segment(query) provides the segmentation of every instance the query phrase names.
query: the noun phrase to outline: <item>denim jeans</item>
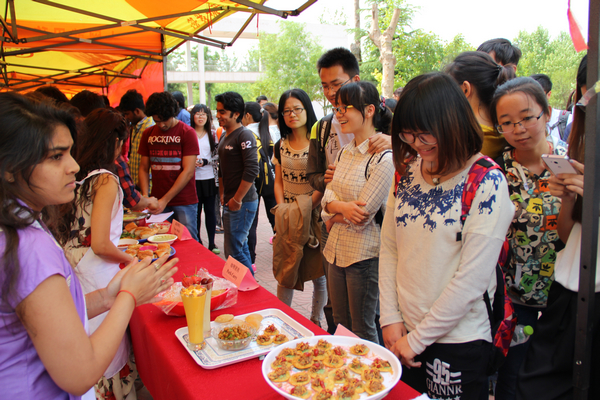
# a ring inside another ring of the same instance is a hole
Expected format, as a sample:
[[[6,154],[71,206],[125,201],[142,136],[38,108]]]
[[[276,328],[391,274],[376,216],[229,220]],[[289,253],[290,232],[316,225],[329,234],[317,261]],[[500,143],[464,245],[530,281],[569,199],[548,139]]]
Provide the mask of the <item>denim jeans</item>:
[[[375,322],[378,306],[378,258],[372,258],[355,263],[343,268],[329,263],[328,280],[329,297],[332,303],[334,323],[343,325],[361,338],[375,343],[379,343]]]
[[[248,234],[256,213],[258,205],[258,200],[247,202],[242,203],[240,210],[236,211],[230,211],[227,205],[223,207],[224,250],[225,259],[231,256],[235,259],[246,266],[250,271],[254,275],[251,265],[252,265],[248,244]]]
[[[163,212],[165,213],[173,211],[175,213],[169,218],[169,222],[175,219],[186,227],[189,231],[191,235],[194,240],[199,241],[198,231],[197,227],[198,209],[198,203],[189,205],[181,206],[167,206]]]

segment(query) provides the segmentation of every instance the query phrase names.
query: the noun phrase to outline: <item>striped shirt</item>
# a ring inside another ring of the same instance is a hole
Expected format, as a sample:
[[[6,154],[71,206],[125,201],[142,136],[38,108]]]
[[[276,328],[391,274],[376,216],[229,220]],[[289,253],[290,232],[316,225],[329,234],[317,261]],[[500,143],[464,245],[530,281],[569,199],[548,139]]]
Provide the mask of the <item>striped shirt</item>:
[[[131,132],[131,143],[129,151],[129,166],[131,178],[135,186],[139,186],[139,169],[141,158],[141,156],[138,152],[139,145],[142,137],[143,132],[148,128],[154,125],[153,118],[148,116],[143,119],[136,124],[133,128]]]

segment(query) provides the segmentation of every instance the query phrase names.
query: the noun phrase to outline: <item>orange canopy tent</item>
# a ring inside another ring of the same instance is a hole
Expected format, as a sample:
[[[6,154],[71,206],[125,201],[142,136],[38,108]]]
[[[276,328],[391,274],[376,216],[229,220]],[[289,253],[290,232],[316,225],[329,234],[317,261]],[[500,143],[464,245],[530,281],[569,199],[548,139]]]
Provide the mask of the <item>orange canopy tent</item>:
[[[267,0],[179,0],[167,3],[160,0],[3,0],[4,6],[0,11],[0,21],[2,32],[0,47],[0,90],[27,92],[44,85],[55,85],[68,95],[87,89],[108,94],[112,104],[127,89],[136,88],[146,97],[152,92],[164,90],[163,60],[166,56],[186,41],[224,48],[233,44],[256,15],[261,14],[277,15],[282,18],[298,15],[318,0],[308,0],[295,10],[275,10],[264,5]],[[247,13],[248,17],[235,36],[229,43],[200,35],[214,23],[237,12]]]

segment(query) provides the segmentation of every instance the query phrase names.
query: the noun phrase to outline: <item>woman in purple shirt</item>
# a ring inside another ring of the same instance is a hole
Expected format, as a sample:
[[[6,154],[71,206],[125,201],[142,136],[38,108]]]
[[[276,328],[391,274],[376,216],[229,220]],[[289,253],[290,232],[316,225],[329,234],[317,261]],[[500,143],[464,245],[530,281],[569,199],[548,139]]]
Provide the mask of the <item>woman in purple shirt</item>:
[[[124,334],[135,306],[149,302],[155,294],[172,285],[177,258],[165,264],[166,256],[151,265],[149,259],[131,264],[116,275],[106,287],[84,296],[79,282],[56,241],[42,221],[43,214],[50,220],[44,207],[72,202],[75,185],[75,174],[80,169],[70,154],[76,135],[75,122],[68,113],[44,102],[35,104],[17,93],[1,93],[0,98],[0,169],[0,249],[2,256],[0,263],[0,385],[3,397],[14,399],[40,399],[93,398],[93,391],[89,392],[110,363]],[[104,322],[90,337],[87,332],[87,320],[110,309]]]

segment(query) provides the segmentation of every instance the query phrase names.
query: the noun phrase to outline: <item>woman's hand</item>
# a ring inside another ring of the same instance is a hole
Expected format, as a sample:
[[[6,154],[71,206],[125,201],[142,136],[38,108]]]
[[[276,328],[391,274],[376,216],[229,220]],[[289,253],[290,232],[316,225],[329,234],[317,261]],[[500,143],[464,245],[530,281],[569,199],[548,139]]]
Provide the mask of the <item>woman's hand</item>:
[[[400,359],[401,363],[409,368],[416,367],[421,367],[422,363],[420,362],[415,362],[414,359],[417,354],[411,349],[407,338],[409,336],[402,336],[395,344],[391,350],[396,356]]]
[[[133,294],[137,301],[137,305],[153,302],[154,296],[170,287],[174,282],[172,276],[177,270],[175,266],[180,259],[175,258],[168,262],[166,262],[170,254],[165,254],[157,260],[152,263],[149,257],[139,262],[134,262],[124,269],[127,270],[121,279],[120,290],[127,290]]]
[[[326,229],[328,233],[330,232],[335,222],[334,223],[333,219],[328,219],[330,220],[325,221]]]
[[[328,165],[328,169],[325,171],[324,178],[324,183],[326,184],[330,183],[333,179],[333,176],[335,172],[336,166],[334,165]]]
[[[369,218],[369,213],[360,207],[367,205],[364,201],[357,201],[345,202],[342,207],[342,211],[343,217],[352,223],[356,225],[360,225],[364,223]]]
[[[560,174],[557,176],[552,176],[549,180],[549,190],[552,195],[568,201],[574,201],[577,195],[583,196],[584,175],[584,165],[571,159],[571,163],[575,169],[579,171],[582,174]]]
[[[404,324],[401,322],[388,325],[382,328],[382,333],[384,341],[384,344],[387,349],[391,350],[396,342],[401,338],[407,334],[407,331]]]

